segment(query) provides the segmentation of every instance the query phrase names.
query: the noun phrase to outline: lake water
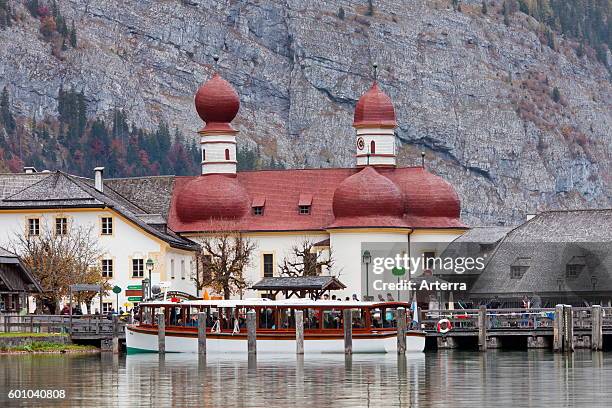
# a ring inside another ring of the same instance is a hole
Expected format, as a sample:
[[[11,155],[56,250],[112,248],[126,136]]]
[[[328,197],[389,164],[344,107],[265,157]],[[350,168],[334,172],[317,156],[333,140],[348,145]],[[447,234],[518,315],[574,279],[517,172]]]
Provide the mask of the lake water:
[[[0,356],[0,406],[70,406],[101,407],[172,406],[296,408],[301,407],[471,407],[552,407],[573,406],[612,407],[612,353],[577,352],[568,356],[545,351],[487,352],[443,351],[436,353],[412,354],[403,359],[393,355],[357,355],[347,358],[342,355],[298,357],[291,355],[277,357],[262,355],[250,360],[245,356],[209,355],[205,361],[199,361],[197,355],[177,354],[160,357],[154,353],[129,356],[97,355],[56,355]],[[66,400],[9,400],[7,396],[10,389],[26,390],[42,389],[65,390]]]

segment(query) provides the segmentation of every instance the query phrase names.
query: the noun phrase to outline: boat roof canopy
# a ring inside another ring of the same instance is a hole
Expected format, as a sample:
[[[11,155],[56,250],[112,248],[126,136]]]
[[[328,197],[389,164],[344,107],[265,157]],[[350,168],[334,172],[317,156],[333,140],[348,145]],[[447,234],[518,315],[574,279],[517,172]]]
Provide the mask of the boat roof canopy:
[[[253,299],[231,300],[198,300],[177,302],[165,301],[149,301],[140,303],[139,306],[143,307],[186,306],[198,307],[200,306],[220,308],[249,307],[286,307],[303,308],[307,307],[330,308],[353,308],[376,307],[404,307],[408,308],[410,304],[406,302],[376,302],[354,301],[321,300],[301,299],[294,299],[272,300],[261,298],[255,298]]]

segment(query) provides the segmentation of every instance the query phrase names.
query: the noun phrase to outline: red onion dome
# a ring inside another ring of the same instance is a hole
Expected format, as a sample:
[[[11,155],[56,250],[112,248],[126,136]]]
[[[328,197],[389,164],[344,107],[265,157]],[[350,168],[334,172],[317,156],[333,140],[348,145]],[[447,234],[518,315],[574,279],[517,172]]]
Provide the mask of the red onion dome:
[[[345,179],[337,188],[334,193],[333,200],[333,213],[336,218],[349,217],[368,217],[372,216],[381,217],[402,217],[403,213],[403,206],[401,190],[388,178],[380,174],[373,168],[368,166],[359,172]]]
[[[372,86],[366,93],[362,95],[357,104],[355,109],[353,127],[359,128],[368,127],[387,127],[395,128],[397,124],[395,112],[391,99],[381,90],[375,81]]]
[[[431,173],[425,169],[417,167],[414,171],[406,172],[393,177],[395,182],[400,188],[402,192],[406,215],[434,217],[439,217],[460,218],[460,198],[452,185],[442,178]]]
[[[207,125],[201,131],[234,131],[230,124],[237,114],[239,110],[240,104],[239,96],[231,85],[227,81],[216,73],[212,78],[201,86],[198,90],[195,96],[195,105],[197,112],[200,117]]]
[[[242,217],[248,210],[250,201],[247,192],[242,185],[238,182],[236,178],[223,175],[213,174],[197,177],[185,184],[178,194],[176,205],[176,209],[177,215],[182,222],[192,222],[210,219],[234,219]]]

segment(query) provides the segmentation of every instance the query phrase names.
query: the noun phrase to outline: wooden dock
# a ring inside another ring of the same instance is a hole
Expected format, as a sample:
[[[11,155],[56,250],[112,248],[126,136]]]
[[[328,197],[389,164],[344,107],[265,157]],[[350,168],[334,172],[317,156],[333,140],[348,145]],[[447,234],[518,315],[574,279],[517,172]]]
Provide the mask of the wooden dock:
[[[586,307],[574,307],[567,305],[559,305],[554,308],[524,309],[487,309],[483,307],[479,309],[445,310],[429,310],[421,311],[420,322],[428,337],[435,339],[434,346],[440,349],[477,348],[482,351],[501,348],[547,348],[557,351],[572,351],[578,348],[600,350],[612,347],[612,308],[598,306]],[[446,333],[439,332],[437,326],[440,319],[448,319],[452,325],[452,329]]]
[[[100,341],[102,349],[117,350],[120,342],[125,340],[125,332],[124,327],[127,322],[119,320],[116,315],[110,320],[106,315],[102,316],[98,315],[73,315],[72,318],[68,315],[30,315],[2,314],[0,317],[0,332],[49,333],[65,333],[69,335],[72,341]]]

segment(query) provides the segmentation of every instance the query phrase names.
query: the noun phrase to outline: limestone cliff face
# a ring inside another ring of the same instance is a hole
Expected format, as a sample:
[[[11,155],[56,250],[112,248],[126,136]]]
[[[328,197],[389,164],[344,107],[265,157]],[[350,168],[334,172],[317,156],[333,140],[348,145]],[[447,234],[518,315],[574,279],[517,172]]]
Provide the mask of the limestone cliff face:
[[[612,198],[612,89],[607,68],[586,56],[578,58],[571,42],[558,37],[556,51],[541,43],[536,20],[518,12],[512,15],[507,27],[494,0],[487,15],[480,14],[480,1],[464,1],[461,12],[454,11],[447,0],[374,0],[371,14],[367,1],[328,0],[243,1],[201,0],[57,0],[63,15],[77,27],[79,45],[54,57],[39,31],[40,24],[16,1],[12,1],[18,21],[0,33],[0,87],[7,85],[13,99],[15,113],[29,118],[57,114],[57,98],[60,85],[85,91],[93,115],[108,116],[114,107],[124,109],[133,124],[152,129],[161,119],[191,135],[201,126],[192,104],[195,89],[213,73],[212,54],[220,54],[219,72],[236,87],[243,103],[235,123],[240,132],[240,143],[260,144],[265,154],[278,157],[289,167],[352,166],[355,148],[352,115],[357,98],[372,84],[372,62],[379,63],[378,81],[394,101],[400,125],[396,133],[403,142],[399,162],[406,165],[420,164],[420,151],[427,152],[427,166],[454,184],[462,197],[464,219],[471,224],[517,223],[528,212],[552,208],[611,207]]]

